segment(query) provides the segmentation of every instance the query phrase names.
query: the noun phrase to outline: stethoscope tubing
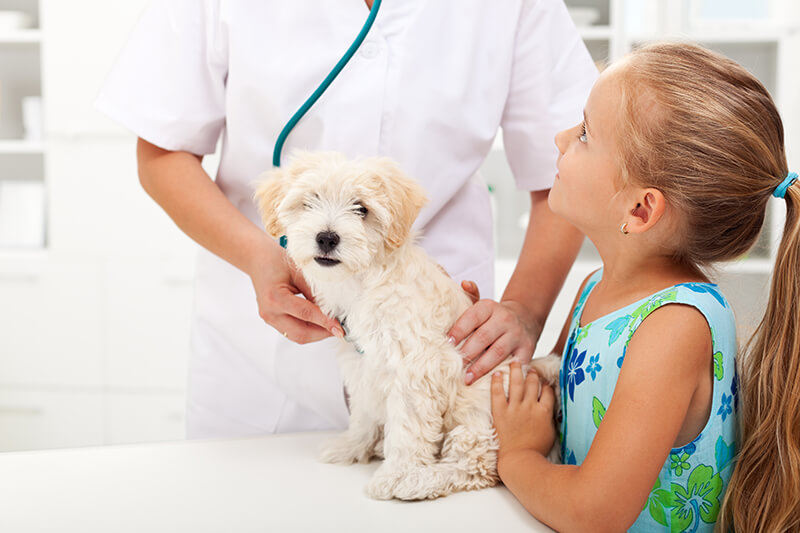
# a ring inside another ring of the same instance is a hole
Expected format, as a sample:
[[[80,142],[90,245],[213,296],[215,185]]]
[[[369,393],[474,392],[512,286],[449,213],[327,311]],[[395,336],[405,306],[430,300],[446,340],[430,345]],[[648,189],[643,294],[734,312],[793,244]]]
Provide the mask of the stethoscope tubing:
[[[342,57],[322,82],[312,94],[301,106],[289,120],[280,133],[275,144],[273,154],[273,167],[280,167],[282,149],[288,135],[296,125],[327,89],[347,64],[361,45],[372,26],[381,4],[381,0],[374,0],[373,4],[368,17],[361,30],[354,41]]]

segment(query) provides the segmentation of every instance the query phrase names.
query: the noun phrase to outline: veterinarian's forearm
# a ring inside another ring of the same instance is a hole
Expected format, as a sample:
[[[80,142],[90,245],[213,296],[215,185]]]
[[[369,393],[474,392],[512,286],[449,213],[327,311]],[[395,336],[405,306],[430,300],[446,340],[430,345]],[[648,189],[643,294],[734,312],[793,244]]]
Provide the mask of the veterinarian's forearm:
[[[606,530],[602,524],[598,524],[598,516],[593,508],[590,489],[580,478],[580,470],[578,466],[554,464],[537,452],[531,450],[515,452],[504,457],[498,462],[498,472],[504,484],[534,517],[561,533],[590,531],[601,532]],[[609,503],[606,494],[605,505],[612,508],[614,503]]]
[[[253,265],[266,262],[271,246],[277,246],[263,231],[235,208],[201,166],[201,158],[187,152],[173,152],[162,149],[140,139],[137,146],[140,182],[145,190],[186,234],[202,246],[245,272],[249,272]]]
[[[525,306],[531,320],[535,321],[541,330],[583,242],[583,234],[550,210],[547,201],[549,190],[531,192],[531,209],[530,218],[522,249],[514,272],[500,301],[513,301]]]

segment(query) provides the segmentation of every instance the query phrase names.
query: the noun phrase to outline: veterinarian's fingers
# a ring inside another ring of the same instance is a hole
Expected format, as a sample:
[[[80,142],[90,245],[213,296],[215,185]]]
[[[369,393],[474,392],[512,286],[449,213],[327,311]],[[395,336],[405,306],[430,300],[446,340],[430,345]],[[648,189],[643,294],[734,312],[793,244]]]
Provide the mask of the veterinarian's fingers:
[[[323,329],[330,335],[335,335],[340,338],[344,336],[344,333],[337,321],[324,314],[318,306],[300,297],[292,295],[291,297],[282,298],[281,304],[285,313],[302,321],[318,326]]]
[[[501,336],[496,340],[477,358],[472,363],[467,372],[468,379],[466,383],[470,384],[490,371],[505,360],[506,360],[510,351],[512,337],[506,334]]]
[[[520,364],[518,363],[513,363],[510,365],[509,396],[508,394],[509,403],[518,403],[522,401],[524,389],[523,377]]]
[[[478,286],[474,282],[465,280],[461,282],[461,288],[465,291],[472,301],[473,305],[480,300],[480,292]]]
[[[463,341],[466,337],[472,333],[490,317],[492,311],[491,300],[482,300],[470,306],[458,319],[448,333],[451,343],[457,345]],[[474,350],[473,358],[480,354],[489,345],[488,341],[481,350]],[[461,354],[465,354],[463,346]]]
[[[296,343],[301,344],[315,342],[331,336],[330,332],[323,328],[315,324],[305,322],[289,315],[282,315],[272,326],[288,339]]]

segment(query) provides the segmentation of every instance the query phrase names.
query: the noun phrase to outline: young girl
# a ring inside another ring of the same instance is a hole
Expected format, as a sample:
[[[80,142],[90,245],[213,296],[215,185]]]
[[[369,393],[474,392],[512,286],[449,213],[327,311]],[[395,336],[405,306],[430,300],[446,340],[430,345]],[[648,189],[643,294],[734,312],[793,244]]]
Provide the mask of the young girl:
[[[722,531],[753,532],[798,531],[800,524],[800,329],[795,311],[800,300],[800,187],[787,169],[781,120],[766,89],[739,65],[705,49],[687,44],[656,44],[639,49],[603,73],[588,98],[582,124],[557,135],[558,173],[549,196],[550,207],[588,235],[602,257],[604,267],[585,280],[555,350],[563,353],[560,375],[560,442],[563,465],[550,464],[544,457],[555,442],[553,390],[532,371],[524,381],[519,367],[514,365],[507,399],[498,376],[493,377],[493,412],[500,445],[497,470],[505,484],[534,516],[559,531],[711,531],[717,521]],[[703,273],[711,264],[743,256],[758,238],[769,201],[784,201],[788,212],[765,315],[748,347],[737,377],[734,320],[729,303]],[[740,438],[736,428],[740,412],[744,419]]]

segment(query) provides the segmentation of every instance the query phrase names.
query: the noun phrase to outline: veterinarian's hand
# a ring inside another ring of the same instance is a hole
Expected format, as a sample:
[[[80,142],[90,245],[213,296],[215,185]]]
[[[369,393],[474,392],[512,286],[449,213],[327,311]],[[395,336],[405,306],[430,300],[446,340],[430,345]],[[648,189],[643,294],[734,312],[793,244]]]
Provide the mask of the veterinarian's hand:
[[[527,377],[523,379],[520,363],[511,363],[508,399],[504,391],[502,375],[498,372],[493,375],[491,389],[493,422],[500,444],[498,455],[498,461],[508,454],[518,451],[534,450],[546,456],[555,443],[556,433],[553,414],[554,410],[555,397],[553,388],[546,383],[541,381],[534,370],[529,371]]]
[[[462,285],[473,300],[474,304],[461,315],[448,334],[452,342],[457,345],[466,339],[460,349],[465,367],[468,367],[465,379],[466,383],[470,384],[491,370],[510,356],[523,364],[531,360],[535,347],[541,333],[541,326],[534,321],[525,319],[528,311],[521,305],[512,301],[497,302],[489,299],[478,300],[477,286],[473,291],[467,289]]]
[[[275,244],[274,249],[265,250],[263,257],[251,270],[250,275],[255,290],[261,318],[290,340],[299,344],[315,342],[332,335],[342,338],[345,334],[338,321],[325,315],[313,301],[311,292],[303,276],[286,257],[284,250]]]

